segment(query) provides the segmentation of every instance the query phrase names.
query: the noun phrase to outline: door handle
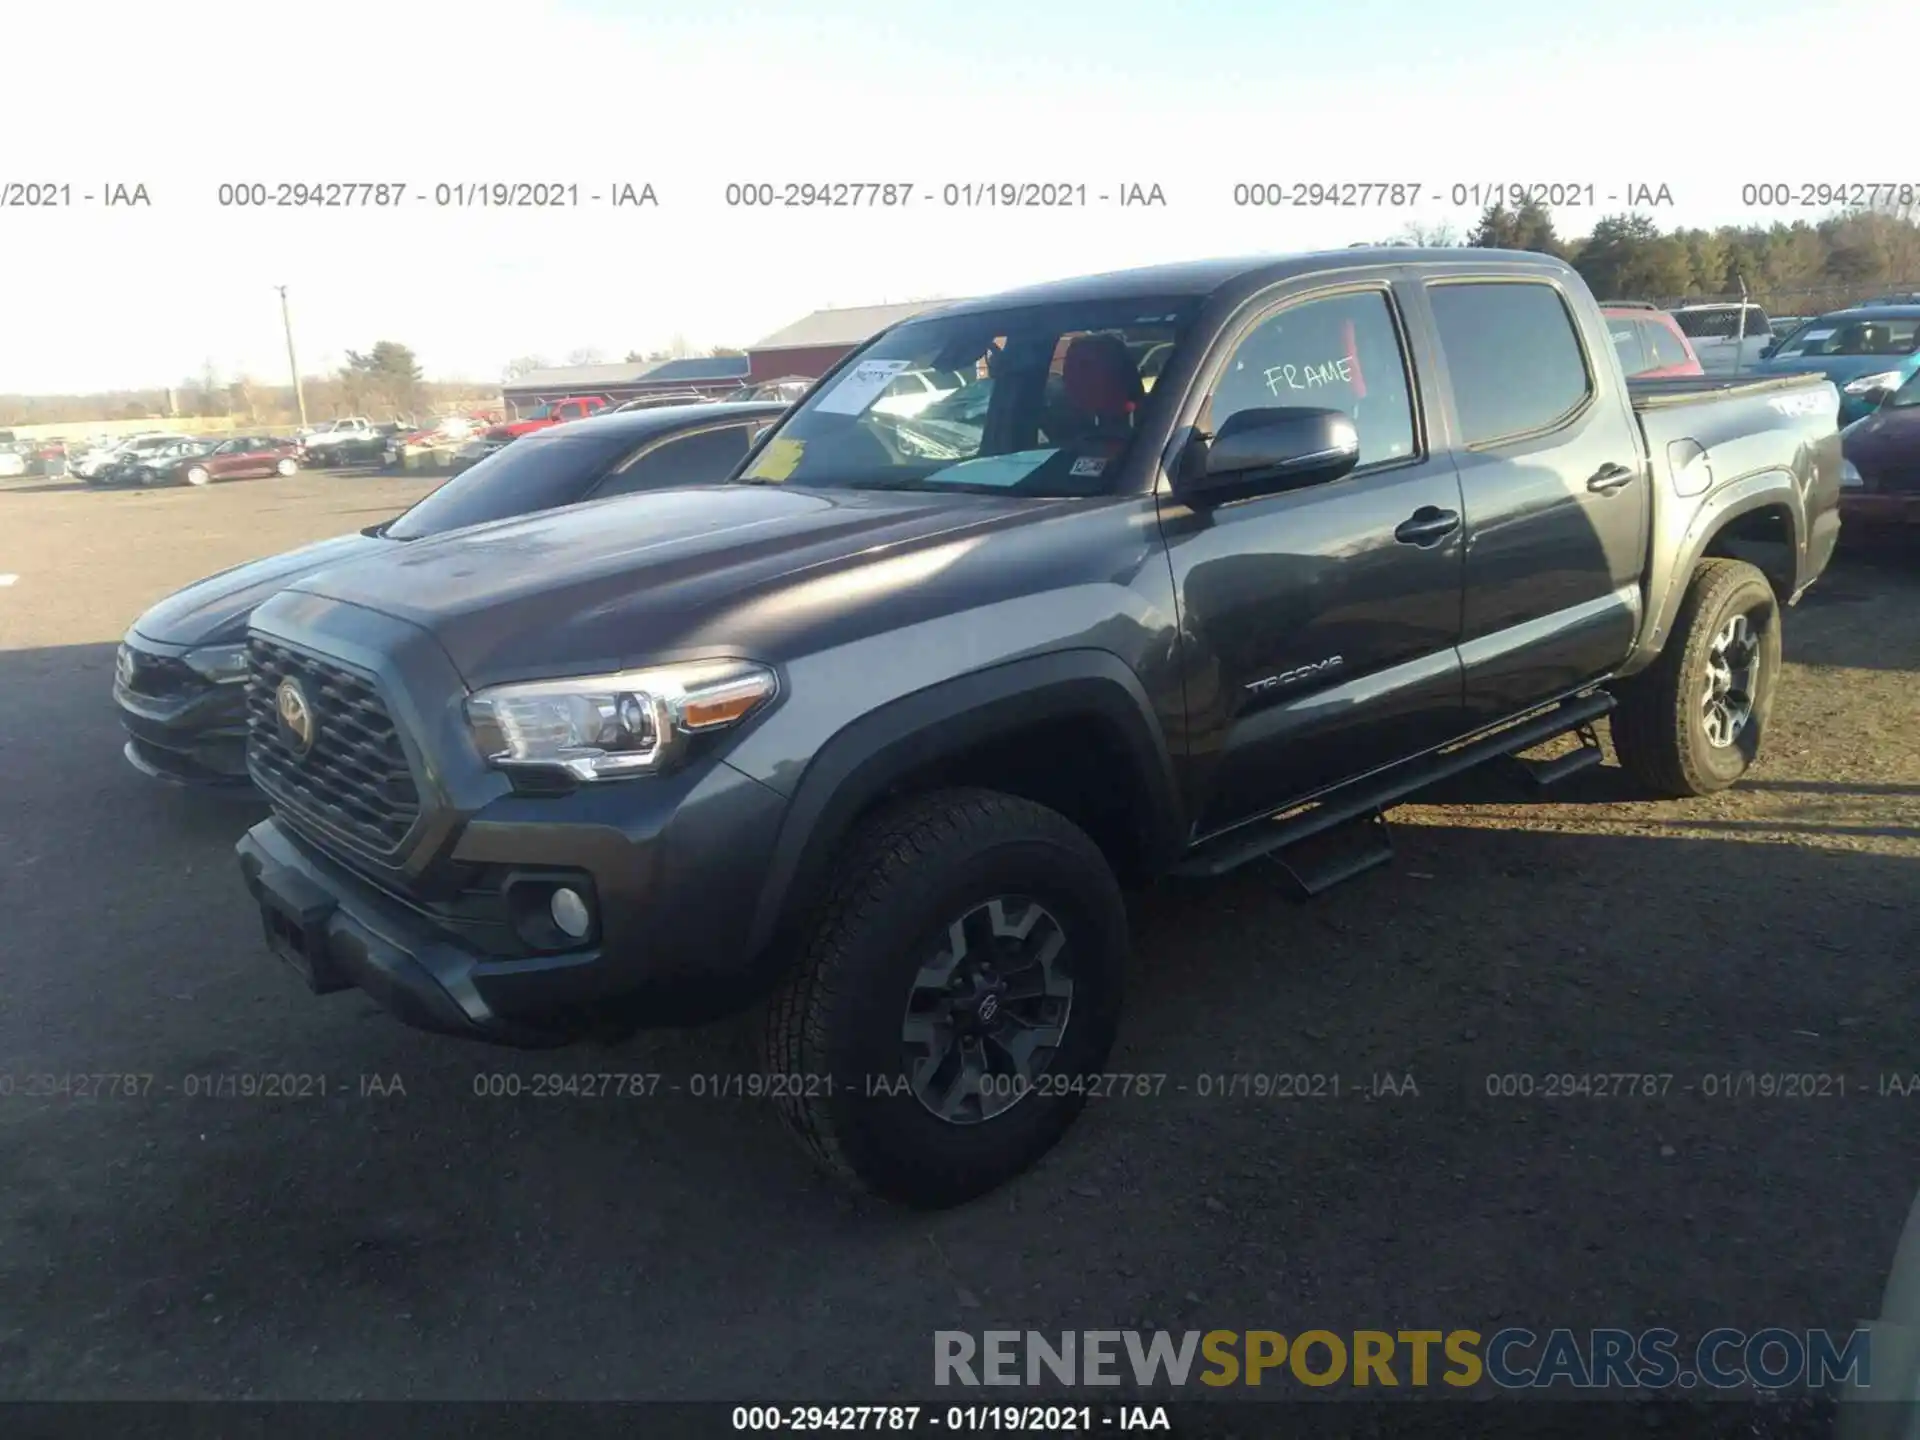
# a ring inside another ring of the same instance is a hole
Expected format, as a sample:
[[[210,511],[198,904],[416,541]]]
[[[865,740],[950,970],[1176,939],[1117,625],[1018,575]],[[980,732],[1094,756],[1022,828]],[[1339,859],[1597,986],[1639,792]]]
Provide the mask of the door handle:
[[[1424,547],[1438,542],[1460,526],[1459,512],[1424,505],[1395,529],[1394,536],[1400,542]]]
[[[1587,482],[1588,491],[1600,494],[1612,494],[1633,481],[1635,472],[1627,467],[1612,462],[1604,465],[1591,476]]]

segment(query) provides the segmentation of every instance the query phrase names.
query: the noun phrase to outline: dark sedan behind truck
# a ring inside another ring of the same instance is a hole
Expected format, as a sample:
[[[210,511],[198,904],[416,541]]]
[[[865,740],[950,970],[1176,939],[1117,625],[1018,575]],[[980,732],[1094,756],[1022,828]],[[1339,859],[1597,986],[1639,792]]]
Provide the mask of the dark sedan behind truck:
[[[1884,527],[1920,527],[1920,373],[1913,375],[1871,415],[1849,426],[1841,433],[1845,458],[1840,510],[1847,523],[1869,529]]]
[[[429,535],[600,497],[670,484],[703,484],[723,479],[745,455],[753,438],[785,410],[779,403],[685,407],[580,422],[529,437],[438,488],[392,522],[223,571],[159,602],[133,623],[119,649],[114,694],[128,733],[125,755],[135,767],[157,778],[199,786],[247,787],[244,696],[247,624],[253,608],[295,581],[333,564],[387,551]]]

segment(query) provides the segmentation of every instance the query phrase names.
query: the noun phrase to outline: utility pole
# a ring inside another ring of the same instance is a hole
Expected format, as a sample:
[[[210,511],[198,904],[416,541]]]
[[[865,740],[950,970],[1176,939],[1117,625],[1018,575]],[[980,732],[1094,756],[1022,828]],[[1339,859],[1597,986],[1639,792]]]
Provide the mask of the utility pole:
[[[304,431],[308,423],[308,419],[301,379],[296,360],[287,299],[287,285],[273,287],[279,292],[289,365],[301,426]]]

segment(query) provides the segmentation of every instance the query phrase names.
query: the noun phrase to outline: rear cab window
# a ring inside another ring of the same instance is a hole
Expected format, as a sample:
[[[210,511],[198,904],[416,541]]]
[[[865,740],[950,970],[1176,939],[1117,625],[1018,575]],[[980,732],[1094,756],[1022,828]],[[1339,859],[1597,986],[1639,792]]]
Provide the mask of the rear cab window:
[[[1610,339],[1625,375],[1632,377],[1656,366],[1646,347],[1645,324],[1635,317],[1612,315],[1605,317]]]
[[[1462,444],[1479,448],[1558,427],[1573,418],[1596,393],[1574,317],[1557,287],[1538,281],[1430,281],[1428,292],[1460,426]]]

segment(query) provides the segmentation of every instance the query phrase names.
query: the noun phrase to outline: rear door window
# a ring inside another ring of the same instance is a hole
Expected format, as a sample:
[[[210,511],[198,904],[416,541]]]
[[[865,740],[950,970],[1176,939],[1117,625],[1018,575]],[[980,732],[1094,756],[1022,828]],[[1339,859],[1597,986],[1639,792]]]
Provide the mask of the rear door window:
[[[1539,282],[1500,282],[1431,283],[1429,294],[1465,445],[1481,446],[1552,428],[1572,417],[1593,394],[1593,381],[1572,315],[1557,288]]]

